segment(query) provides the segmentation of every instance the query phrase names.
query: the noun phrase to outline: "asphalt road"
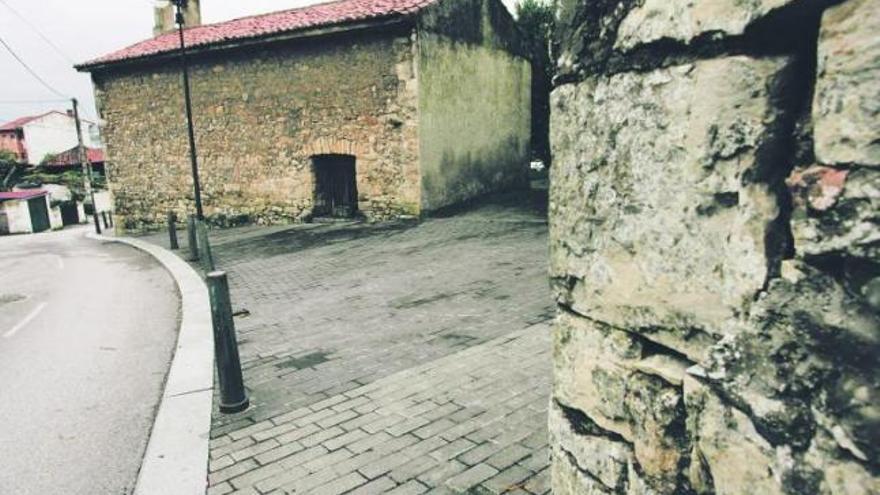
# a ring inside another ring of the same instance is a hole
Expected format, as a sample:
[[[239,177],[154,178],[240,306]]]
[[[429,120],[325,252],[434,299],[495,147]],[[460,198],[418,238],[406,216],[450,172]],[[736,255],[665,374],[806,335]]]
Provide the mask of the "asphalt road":
[[[175,345],[180,311],[179,295],[172,279],[151,257],[130,247],[85,239],[86,228],[27,236],[0,237],[0,494],[30,495],[75,494],[128,494],[133,488]]]

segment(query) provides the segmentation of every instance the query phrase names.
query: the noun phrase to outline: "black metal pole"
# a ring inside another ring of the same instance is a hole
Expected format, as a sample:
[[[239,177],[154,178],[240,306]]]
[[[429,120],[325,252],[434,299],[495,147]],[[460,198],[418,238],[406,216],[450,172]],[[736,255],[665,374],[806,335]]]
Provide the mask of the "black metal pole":
[[[199,261],[199,252],[196,228],[198,222],[195,216],[191,214],[188,218],[187,230],[188,238],[189,257],[188,257],[189,261]]]
[[[183,77],[185,104],[189,142],[192,174],[197,219],[204,220],[202,205],[197,155],[192,113],[192,107],[188,67],[186,47],[184,37],[184,29],[185,19],[181,9],[185,4],[186,0],[172,0],[176,7],[176,20],[178,27],[180,46],[180,61]]]
[[[176,225],[177,220],[175,212],[168,212],[167,217],[167,222],[169,237],[169,244],[171,250],[175,250],[179,249]]]
[[[221,413],[235,413],[245,410],[249,405],[249,399],[244,387],[236,334],[232,313],[227,274],[222,271],[215,271],[207,274],[207,278],[212,314],[214,336],[216,364],[220,389],[220,403],[219,408]]]
[[[215,268],[207,231],[207,227],[204,221],[197,221],[197,240],[199,251],[199,256],[204,273],[214,272]]]

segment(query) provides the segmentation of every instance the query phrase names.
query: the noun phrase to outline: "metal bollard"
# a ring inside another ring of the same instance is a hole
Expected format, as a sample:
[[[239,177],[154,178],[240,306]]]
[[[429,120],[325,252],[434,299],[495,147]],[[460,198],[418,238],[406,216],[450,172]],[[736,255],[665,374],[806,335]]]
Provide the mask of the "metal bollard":
[[[202,269],[206,274],[215,270],[208,234],[207,227],[204,221],[197,221],[197,229],[198,241],[199,255],[201,262]]]
[[[188,246],[189,250],[188,257],[189,261],[199,261],[199,253],[197,240],[196,225],[197,221],[195,215],[190,214],[188,218],[187,230],[188,238]]]
[[[109,226],[112,228],[114,228],[114,224],[112,211],[108,211],[107,213],[109,221]]]
[[[177,218],[175,212],[168,212],[167,217],[167,224],[169,237],[170,249],[175,250],[179,249],[179,245],[178,241],[176,224]]]
[[[104,227],[106,229],[110,228],[109,227],[108,221],[107,219],[106,212],[102,211],[101,213],[101,217],[103,221]]]
[[[212,315],[216,363],[220,388],[220,412],[228,414],[239,412],[249,408],[249,399],[244,387],[235,329],[232,313],[227,274],[222,271],[214,271],[207,274],[206,278],[208,285]]]

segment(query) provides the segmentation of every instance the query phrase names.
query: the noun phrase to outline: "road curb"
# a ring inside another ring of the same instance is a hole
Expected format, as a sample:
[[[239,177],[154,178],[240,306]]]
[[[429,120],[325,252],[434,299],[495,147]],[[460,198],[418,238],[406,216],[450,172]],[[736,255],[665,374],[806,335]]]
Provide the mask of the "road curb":
[[[96,240],[123,243],[150,254],[165,267],[175,280],[180,291],[182,313],[177,345],[134,491],[135,495],[175,494],[188,495],[204,495],[207,487],[209,440],[213,392],[213,334],[210,306],[207,288],[198,273],[182,259],[166,249],[137,239],[108,237],[88,233],[87,237]]]

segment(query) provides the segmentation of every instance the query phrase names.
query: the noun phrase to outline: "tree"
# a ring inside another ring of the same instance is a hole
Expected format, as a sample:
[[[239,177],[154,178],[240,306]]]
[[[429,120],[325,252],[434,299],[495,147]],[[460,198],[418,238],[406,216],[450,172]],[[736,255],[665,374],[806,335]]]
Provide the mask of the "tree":
[[[10,151],[6,150],[0,150],[0,181],[0,190],[7,190],[22,167],[18,161],[16,155]]]
[[[516,16],[518,25],[533,66],[532,95],[532,149],[534,157],[542,159],[549,167],[550,163],[549,125],[550,109],[549,97],[555,70],[550,51],[552,34],[555,28],[555,0],[520,0],[516,5]]]
[[[556,6],[555,1],[529,0],[521,0],[516,5],[516,11],[517,23],[525,41],[533,56],[546,62],[550,62],[550,43],[555,26],[555,12]],[[552,63],[547,63],[542,67],[544,75],[552,78],[555,71]]]
[[[47,153],[43,158],[39,164],[43,166],[52,163],[57,160],[57,155],[52,153]]]

